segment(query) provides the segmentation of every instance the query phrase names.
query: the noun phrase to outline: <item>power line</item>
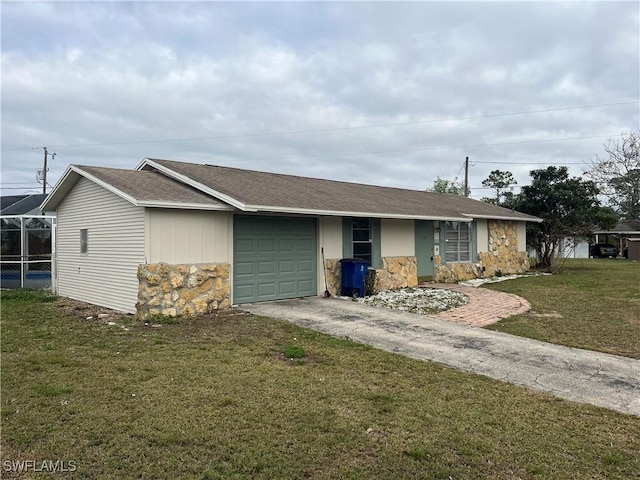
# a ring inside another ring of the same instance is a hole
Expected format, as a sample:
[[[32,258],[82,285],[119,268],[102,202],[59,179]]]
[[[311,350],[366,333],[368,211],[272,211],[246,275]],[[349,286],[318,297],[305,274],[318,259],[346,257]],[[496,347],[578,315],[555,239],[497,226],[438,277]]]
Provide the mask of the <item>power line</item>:
[[[272,132],[260,133],[232,134],[216,136],[184,138],[168,139],[144,140],[121,142],[113,142],[78,144],[56,145],[51,146],[50,148],[73,148],[99,146],[126,145],[176,142],[191,141],[257,137],[300,134],[311,133],[325,133],[330,132],[363,129],[438,123],[452,121],[470,120],[545,113],[560,111],[636,104],[640,104],[639,100],[630,102],[622,102],[602,104],[552,108],[538,110],[467,116],[407,122],[390,123],[340,127]],[[33,149],[35,147],[15,147],[17,148],[3,149],[1,151],[9,151],[29,149]]]
[[[310,155],[298,156],[290,156],[286,157],[280,156],[256,158],[252,160],[293,160],[313,158],[320,158],[344,156],[373,155],[381,154],[406,153],[448,149],[462,149],[524,144],[554,142],[580,140],[598,138],[609,138],[622,136],[620,134],[610,134],[606,135],[595,135],[589,136],[560,138],[541,140],[531,140],[507,142],[480,144],[452,145],[437,146],[414,149],[371,151]],[[474,161],[474,163],[482,163],[480,162]],[[582,164],[583,162],[575,164]]]

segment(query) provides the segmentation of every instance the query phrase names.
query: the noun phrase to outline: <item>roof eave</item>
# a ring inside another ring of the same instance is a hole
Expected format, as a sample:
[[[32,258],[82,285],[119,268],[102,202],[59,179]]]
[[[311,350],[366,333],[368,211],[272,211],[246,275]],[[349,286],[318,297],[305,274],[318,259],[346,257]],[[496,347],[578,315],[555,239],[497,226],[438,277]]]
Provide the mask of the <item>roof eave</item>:
[[[74,182],[78,179],[78,174],[73,167],[73,165],[69,165],[63,174],[49,194],[39,207],[41,211],[54,211],[68,192],[62,192],[64,187],[69,180],[67,179],[73,174],[77,175]],[[62,197],[58,200],[59,195]]]
[[[161,208],[184,209],[202,210],[219,211],[234,211],[235,209],[229,206],[223,205],[215,205],[203,203],[181,202],[150,201],[142,200],[138,202],[138,206],[153,208]]]
[[[537,223],[541,223],[545,220],[537,217],[523,217],[503,215],[476,214],[462,213],[463,216],[481,219],[503,220],[508,221],[520,221]]]
[[[396,219],[419,220],[449,221],[472,222],[471,218],[448,216],[430,216],[418,215],[398,214],[374,212],[325,210],[275,206],[259,205],[245,205],[246,209],[244,211],[272,213],[283,213],[307,215],[329,216],[348,217],[363,217]]]

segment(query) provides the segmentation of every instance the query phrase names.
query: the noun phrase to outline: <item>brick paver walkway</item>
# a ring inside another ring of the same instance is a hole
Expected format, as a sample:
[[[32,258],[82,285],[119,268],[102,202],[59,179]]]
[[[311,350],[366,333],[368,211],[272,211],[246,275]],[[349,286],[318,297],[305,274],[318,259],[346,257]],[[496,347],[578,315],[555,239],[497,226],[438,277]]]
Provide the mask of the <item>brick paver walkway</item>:
[[[468,297],[469,303],[465,305],[430,316],[468,325],[480,327],[492,324],[504,318],[527,312],[531,307],[528,301],[516,295],[470,286],[455,284],[421,283],[419,287],[446,289],[462,293]]]

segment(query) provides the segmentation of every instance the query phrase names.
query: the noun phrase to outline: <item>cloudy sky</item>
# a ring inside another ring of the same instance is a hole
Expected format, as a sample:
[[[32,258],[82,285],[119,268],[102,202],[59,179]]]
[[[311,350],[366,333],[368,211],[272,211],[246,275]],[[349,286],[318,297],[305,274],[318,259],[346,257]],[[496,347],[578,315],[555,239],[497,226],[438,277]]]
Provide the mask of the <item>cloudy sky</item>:
[[[44,145],[57,154],[50,164],[49,183],[54,184],[70,163],[133,169],[145,156],[416,189],[431,187],[436,177],[461,180],[464,158],[470,156],[470,185],[475,199],[491,193],[478,187],[492,169],[512,171],[520,186],[528,183],[530,169],[565,164],[578,176],[611,137],[640,128],[640,43],[639,6],[638,2],[392,2],[251,3],[247,2],[2,2],[2,195],[41,191],[35,176],[42,165]]]

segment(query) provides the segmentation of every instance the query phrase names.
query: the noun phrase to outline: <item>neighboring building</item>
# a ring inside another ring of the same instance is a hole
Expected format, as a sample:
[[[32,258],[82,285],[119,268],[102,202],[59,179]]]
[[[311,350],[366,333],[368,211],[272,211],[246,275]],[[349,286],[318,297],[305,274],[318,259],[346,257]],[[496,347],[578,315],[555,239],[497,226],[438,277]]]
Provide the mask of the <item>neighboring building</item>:
[[[40,215],[44,213],[39,208],[46,198],[48,194],[28,194],[24,195],[18,195],[4,196],[0,197],[0,215],[4,216],[11,215]]]
[[[530,267],[526,250],[526,222],[542,221],[535,217],[464,197],[434,193],[146,158],[135,170],[70,166],[42,207],[57,210],[58,294],[144,316],[186,314],[251,302],[318,295],[325,291],[324,278],[326,274],[332,295],[340,291],[340,259],[355,257],[367,260],[375,271],[375,289],[390,289],[416,285],[420,279],[452,282],[487,275],[525,272]],[[324,272],[321,251],[327,261]]]
[[[595,238],[595,243],[609,243],[611,239],[609,237],[616,239],[615,243],[619,246],[621,253],[624,249],[629,247],[629,239],[640,239],[640,219],[636,219],[634,220],[624,220],[617,223],[615,227],[610,230],[599,230],[594,232]]]

